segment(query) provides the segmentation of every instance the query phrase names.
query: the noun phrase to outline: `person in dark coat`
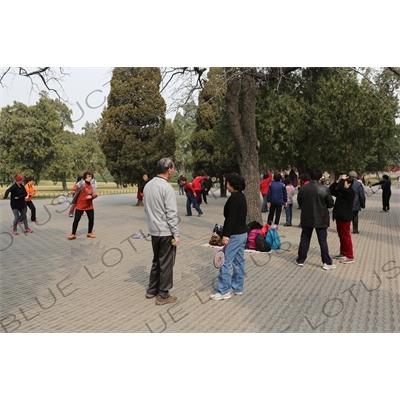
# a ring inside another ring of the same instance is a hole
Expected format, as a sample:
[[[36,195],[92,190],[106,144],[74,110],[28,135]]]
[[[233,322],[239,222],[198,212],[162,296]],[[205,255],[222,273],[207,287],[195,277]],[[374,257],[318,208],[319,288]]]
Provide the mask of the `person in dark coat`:
[[[281,173],[275,173],[273,182],[271,182],[267,195],[267,204],[270,211],[268,215],[267,223],[271,225],[275,215],[275,229],[277,229],[279,224],[280,219],[283,205],[285,208],[287,205],[287,192],[285,184],[281,182],[282,178]]]
[[[334,220],[336,220],[336,225],[340,243],[340,253],[336,256],[333,257],[340,260],[340,262],[345,264],[354,263],[354,257],[352,241],[350,230],[350,226],[353,219],[353,206],[355,197],[355,193],[352,186],[354,181],[353,179],[346,175],[341,175],[338,180],[330,185],[329,189],[332,195],[336,197],[336,199],[332,215]]]
[[[380,212],[389,212],[390,208],[390,204],[391,190],[391,181],[388,175],[384,174],[383,176],[382,174],[382,180],[370,186],[374,186],[381,185],[382,193],[382,204],[383,208]]]
[[[353,234],[359,234],[359,230],[358,225],[359,219],[358,215],[360,210],[365,208],[366,201],[365,192],[361,181],[357,180],[358,176],[354,170],[349,173],[349,177],[353,179],[352,187],[355,193],[355,196],[353,206],[353,216],[352,220],[353,228]]]
[[[322,268],[326,270],[337,268],[332,262],[329,252],[327,240],[327,229],[330,223],[329,211],[328,209],[334,207],[334,201],[328,188],[322,184],[323,176],[321,170],[313,170],[311,173],[311,180],[307,185],[303,185],[298,194],[298,202],[301,209],[301,214],[300,223],[302,229],[296,264],[302,267],[307,258],[307,254],[309,249],[312,233],[315,228],[321,252]]]
[[[10,201],[10,205],[14,216],[12,232],[14,235],[18,235],[17,226],[20,217],[25,227],[25,233],[32,233],[33,231],[28,226],[26,215],[26,205],[25,199],[27,196],[27,192],[23,184],[24,178],[20,173],[14,176],[15,183],[8,188],[4,194],[3,199],[7,199],[8,195],[11,194]]]

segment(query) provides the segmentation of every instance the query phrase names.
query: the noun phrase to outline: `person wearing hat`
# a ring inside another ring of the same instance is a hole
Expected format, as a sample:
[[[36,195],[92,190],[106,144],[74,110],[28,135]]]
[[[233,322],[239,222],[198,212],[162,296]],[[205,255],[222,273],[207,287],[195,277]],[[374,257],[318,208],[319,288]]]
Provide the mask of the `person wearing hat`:
[[[18,235],[17,226],[19,219],[22,218],[26,234],[27,233],[31,233],[33,232],[28,226],[26,215],[26,208],[25,199],[27,196],[27,192],[23,184],[24,178],[20,173],[14,176],[15,183],[8,188],[4,194],[3,199],[7,199],[8,195],[11,194],[10,201],[10,205],[14,215],[13,228],[12,232],[14,235]]]

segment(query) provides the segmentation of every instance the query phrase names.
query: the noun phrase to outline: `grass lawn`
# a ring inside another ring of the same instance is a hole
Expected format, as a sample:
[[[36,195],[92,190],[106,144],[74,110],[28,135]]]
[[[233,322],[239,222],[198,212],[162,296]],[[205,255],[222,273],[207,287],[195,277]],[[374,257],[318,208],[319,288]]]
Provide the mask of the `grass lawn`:
[[[54,185],[52,181],[42,181],[38,184],[34,184],[37,194],[35,197],[36,199],[45,198],[55,198],[61,195],[66,193],[62,188],[61,182]],[[99,195],[105,195],[124,194],[137,193],[137,186],[129,186],[125,188],[118,188],[114,182],[97,182],[97,191]],[[70,192],[75,182],[67,182],[67,187]],[[178,188],[176,183],[171,183],[175,190],[179,189]],[[4,187],[4,192],[6,189]]]

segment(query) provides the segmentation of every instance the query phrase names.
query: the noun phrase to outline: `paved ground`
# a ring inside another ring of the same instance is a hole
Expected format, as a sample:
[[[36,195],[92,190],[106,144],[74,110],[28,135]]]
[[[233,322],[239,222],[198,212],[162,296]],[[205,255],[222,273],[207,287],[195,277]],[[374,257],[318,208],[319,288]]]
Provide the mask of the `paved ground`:
[[[30,234],[11,235],[12,215],[8,200],[0,202],[1,221],[0,238],[1,277],[0,290],[0,332],[7,332],[400,332],[400,190],[394,188],[391,200],[392,207],[389,213],[380,213],[381,192],[367,198],[367,208],[360,213],[360,235],[353,235],[356,263],[348,265],[338,264],[338,268],[330,271],[322,271],[317,239],[313,237],[307,262],[303,268],[294,265],[300,233],[298,226],[300,210],[294,209],[294,227],[281,227],[280,232],[284,250],[266,254],[245,254],[246,270],[245,291],[243,297],[235,296],[226,301],[214,302],[208,300],[209,295],[215,291],[217,271],[212,265],[213,249],[200,246],[208,241],[215,223],[223,223],[222,210],[226,199],[210,196],[208,205],[203,205],[204,216],[185,217],[184,196],[177,195],[180,218],[181,243],[178,249],[172,293],[178,295],[179,301],[172,306],[156,306],[154,300],[145,299],[152,254],[149,239],[131,239],[133,233],[148,233],[143,208],[132,206],[137,200],[131,195],[100,196],[95,202],[95,239],[86,238],[87,220],[84,216],[79,226],[77,240],[67,241],[73,219],[68,217],[66,205],[51,205],[49,200],[35,200],[39,223],[30,225],[34,232]],[[333,223],[328,234],[330,254],[338,254],[339,242]]]

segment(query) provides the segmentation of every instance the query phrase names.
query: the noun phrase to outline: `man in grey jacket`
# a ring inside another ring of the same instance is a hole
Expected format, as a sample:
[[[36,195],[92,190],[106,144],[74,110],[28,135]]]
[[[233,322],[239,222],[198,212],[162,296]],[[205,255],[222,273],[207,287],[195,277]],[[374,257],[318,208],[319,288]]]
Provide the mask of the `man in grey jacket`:
[[[355,193],[355,196],[353,204],[353,217],[352,221],[353,225],[353,234],[359,234],[358,225],[358,214],[361,209],[364,209],[366,201],[365,192],[362,184],[358,179],[357,181],[358,176],[355,171],[349,171],[349,177],[353,179],[352,187]]]
[[[146,292],[146,298],[150,299],[156,297],[156,304],[161,305],[174,303],[178,300],[176,296],[170,295],[169,291],[173,286],[173,267],[175,262],[176,248],[180,242],[179,234],[177,205],[175,191],[168,182],[171,178],[175,169],[173,161],[168,158],[163,158],[157,162],[157,176],[148,182],[144,189],[145,206],[144,207],[147,219],[148,227],[151,235],[153,252],[153,258],[148,288]]]

